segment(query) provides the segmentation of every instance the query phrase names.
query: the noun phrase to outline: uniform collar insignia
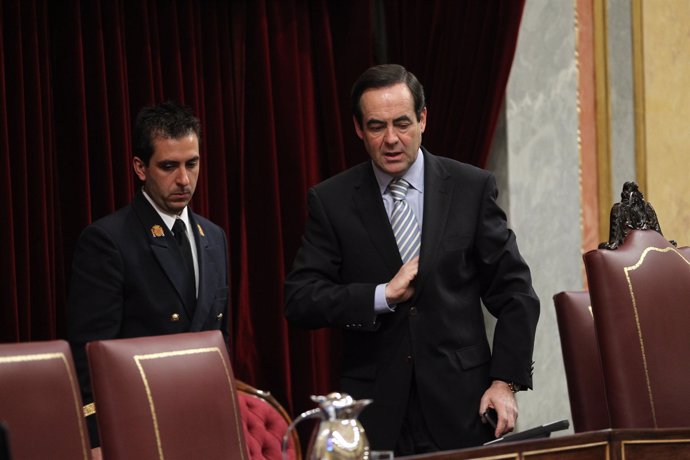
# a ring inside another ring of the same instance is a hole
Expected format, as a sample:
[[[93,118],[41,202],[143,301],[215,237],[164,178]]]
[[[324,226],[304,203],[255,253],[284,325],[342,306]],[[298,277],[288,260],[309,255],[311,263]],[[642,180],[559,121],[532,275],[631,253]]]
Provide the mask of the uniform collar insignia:
[[[152,235],[155,238],[162,237],[166,234],[165,233],[163,229],[160,225],[153,225],[150,230]]]

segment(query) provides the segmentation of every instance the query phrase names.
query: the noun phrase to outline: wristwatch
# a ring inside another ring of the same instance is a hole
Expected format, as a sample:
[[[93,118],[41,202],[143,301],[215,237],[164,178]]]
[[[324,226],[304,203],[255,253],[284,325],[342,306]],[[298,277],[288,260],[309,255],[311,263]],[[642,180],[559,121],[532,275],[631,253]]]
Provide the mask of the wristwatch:
[[[523,385],[512,382],[506,382],[510,390],[514,393],[518,392],[519,391],[523,391],[527,389],[528,388]]]

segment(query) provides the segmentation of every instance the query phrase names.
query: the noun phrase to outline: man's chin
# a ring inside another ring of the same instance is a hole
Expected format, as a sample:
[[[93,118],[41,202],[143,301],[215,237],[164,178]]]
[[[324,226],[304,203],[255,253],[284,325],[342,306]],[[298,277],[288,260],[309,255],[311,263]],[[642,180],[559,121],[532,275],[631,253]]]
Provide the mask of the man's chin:
[[[168,202],[167,205],[168,212],[169,212],[173,214],[180,214],[188,204],[190,202],[185,200],[186,201],[178,201]]]
[[[405,173],[409,169],[409,165],[404,161],[386,161],[379,164],[379,169],[392,176],[399,176]]]

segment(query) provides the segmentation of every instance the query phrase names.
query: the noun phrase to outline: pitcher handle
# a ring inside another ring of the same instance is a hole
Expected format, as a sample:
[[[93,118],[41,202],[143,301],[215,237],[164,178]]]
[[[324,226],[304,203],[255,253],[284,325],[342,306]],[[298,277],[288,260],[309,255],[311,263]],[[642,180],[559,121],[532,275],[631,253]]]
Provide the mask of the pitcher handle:
[[[321,410],[320,408],[315,408],[301,414],[290,423],[287,429],[285,434],[282,439],[282,460],[288,460],[287,453],[288,446],[289,440],[289,436],[291,432],[297,424],[305,419],[309,418],[313,418],[318,415],[320,419]]]

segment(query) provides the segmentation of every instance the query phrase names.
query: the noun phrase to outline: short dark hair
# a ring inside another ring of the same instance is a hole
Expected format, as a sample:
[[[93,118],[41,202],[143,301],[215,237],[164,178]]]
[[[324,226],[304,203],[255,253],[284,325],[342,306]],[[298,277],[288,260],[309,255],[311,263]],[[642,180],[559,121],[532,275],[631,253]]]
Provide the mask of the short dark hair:
[[[413,96],[415,114],[419,122],[421,114],[426,104],[423,86],[414,74],[398,64],[384,64],[371,67],[361,74],[354,84],[351,91],[351,96],[352,112],[361,128],[362,124],[362,112],[360,102],[362,94],[368,89],[388,87],[400,83],[405,83]]]
[[[178,139],[193,133],[201,143],[201,125],[199,120],[189,108],[172,101],[167,101],[159,104],[145,107],[140,110],[137,116],[133,132],[133,155],[140,158],[146,166],[154,152],[154,142],[155,138]]]

